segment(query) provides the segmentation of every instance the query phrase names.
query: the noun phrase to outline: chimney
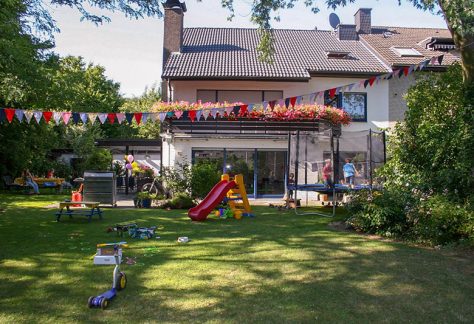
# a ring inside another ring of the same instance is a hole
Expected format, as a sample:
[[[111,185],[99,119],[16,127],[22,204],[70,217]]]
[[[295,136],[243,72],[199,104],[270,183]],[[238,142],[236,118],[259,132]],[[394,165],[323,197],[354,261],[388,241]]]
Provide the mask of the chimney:
[[[163,3],[164,11],[164,30],[163,53],[163,68],[171,53],[176,52],[180,52],[182,47],[183,39],[183,24],[184,12],[186,12],[186,7],[185,3],[178,0],[168,0]]]
[[[337,35],[339,40],[349,40],[354,41],[358,40],[358,35],[356,31],[356,25],[344,24],[339,24],[337,28]]]
[[[371,34],[371,8],[361,8],[356,12],[355,16],[356,32],[359,34]]]

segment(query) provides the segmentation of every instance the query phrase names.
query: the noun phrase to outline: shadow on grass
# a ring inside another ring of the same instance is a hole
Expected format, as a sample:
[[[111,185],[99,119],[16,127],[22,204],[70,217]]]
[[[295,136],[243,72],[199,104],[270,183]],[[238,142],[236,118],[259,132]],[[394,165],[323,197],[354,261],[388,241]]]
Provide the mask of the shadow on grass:
[[[191,223],[183,211],[143,210],[106,210],[103,221],[88,223],[85,218],[55,223],[52,210],[10,207],[0,218],[0,277],[0,320],[26,321],[133,322],[203,322],[207,321],[230,322],[401,321],[467,322],[474,317],[471,298],[474,294],[473,260],[449,258],[436,251],[407,246],[401,243],[373,241],[359,235],[332,231],[326,226],[330,219],[313,216],[296,216],[292,213],[261,207],[255,208],[257,217],[240,221],[211,219],[203,223]],[[136,222],[142,226],[158,225],[159,240],[130,240],[131,248],[124,253],[137,258],[137,264],[122,266],[129,279],[129,285],[105,311],[86,309],[88,295],[98,294],[110,288],[113,267],[93,266],[91,258],[97,243],[123,240],[113,233],[107,234],[105,228],[119,222]],[[188,236],[192,240],[182,246],[175,241],[178,236]]]

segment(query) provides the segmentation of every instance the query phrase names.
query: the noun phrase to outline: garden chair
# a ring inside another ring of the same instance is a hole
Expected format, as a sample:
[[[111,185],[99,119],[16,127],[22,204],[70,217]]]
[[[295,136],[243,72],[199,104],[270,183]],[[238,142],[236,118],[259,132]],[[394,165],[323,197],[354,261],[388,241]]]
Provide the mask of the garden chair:
[[[30,187],[26,185],[22,185],[15,183],[10,175],[6,175],[2,177],[3,179],[4,187],[9,190],[16,190],[29,191]]]

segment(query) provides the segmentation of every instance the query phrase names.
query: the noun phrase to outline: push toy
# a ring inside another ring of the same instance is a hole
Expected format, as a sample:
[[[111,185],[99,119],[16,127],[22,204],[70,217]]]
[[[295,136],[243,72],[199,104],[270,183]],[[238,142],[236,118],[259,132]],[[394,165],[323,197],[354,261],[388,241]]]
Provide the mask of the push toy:
[[[124,242],[119,242],[115,243],[107,243],[97,244],[97,252],[94,258],[94,264],[101,265],[115,265],[113,277],[112,289],[109,290],[97,296],[91,296],[88,300],[88,308],[99,308],[105,309],[108,305],[110,300],[114,298],[117,294],[117,291],[125,288],[127,281],[125,273],[120,271],[120,264],[122,260],[122,248],[129,246]]]
[[[128,231],[129,235],[133,238],[148,239],[152,238],[154,234],[157,227],[153,226],[148,228],[144,227],[139,227],[135,224],[134,226],[129,226]]]

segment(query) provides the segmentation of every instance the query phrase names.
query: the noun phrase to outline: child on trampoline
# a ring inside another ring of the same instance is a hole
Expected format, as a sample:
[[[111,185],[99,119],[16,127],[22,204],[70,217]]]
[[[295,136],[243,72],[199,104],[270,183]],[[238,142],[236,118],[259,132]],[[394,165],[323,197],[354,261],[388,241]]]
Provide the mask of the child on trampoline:
[[[346,158],[345,161],[346,162],[343,167],[343,170],[345,182],[351,188],[353,188],[355,184],[354,177],[355,179],[355,175],[358,175],[358,172],[355,167],[350,158]]]
[[[325,164],[322,170],[322,175],[324,182],[324,183],[327,187],[331,188],[333,187],[332,174],[333,171],[330,159],[326,159],[325,162]]]

